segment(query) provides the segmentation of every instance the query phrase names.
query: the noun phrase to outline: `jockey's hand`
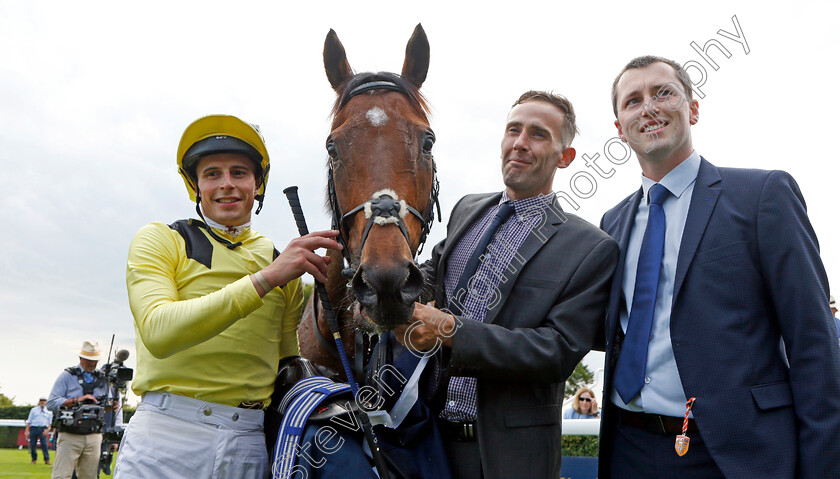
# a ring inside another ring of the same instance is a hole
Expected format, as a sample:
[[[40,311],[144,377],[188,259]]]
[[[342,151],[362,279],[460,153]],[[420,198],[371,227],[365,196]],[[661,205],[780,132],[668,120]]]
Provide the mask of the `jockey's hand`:
[[[268,266],[261,271],[263,277],[271,288],[282,286],[305,273],[310,273],[317,281],[326,282],[327,266],[330,262],[330,257],[316,254],[315,250],[323,248],[339,251],[343,248],[334,238],[340,233],[335,230],[326,230],[312,233],[292,240],[282,253]],[[263,296],[267,293],[252,274],[251,279],[258,292]]]
[[[415,302],[413,315],[410,323],[398,326],[393,331],[397,340],[410,349],[417,351],[429,351],[437,348],[441,345],[451,347],[452,343],[452,338],[457,328],[458,321],[453,315],[434,307],[432,303],[426,305]]]

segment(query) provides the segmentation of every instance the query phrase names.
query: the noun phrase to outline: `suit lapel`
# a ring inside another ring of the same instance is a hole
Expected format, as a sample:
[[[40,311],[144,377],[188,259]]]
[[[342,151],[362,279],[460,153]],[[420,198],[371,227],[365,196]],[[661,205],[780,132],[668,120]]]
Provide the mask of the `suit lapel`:
[[[626,258],[630,237],[635,220],[636,215],[642,196],[643,190],[640,188],[636,193],[626,200],[624,206],[618,214],[618,230],[609,233],[619,242],[620,254],[611,287],[610,301],[608,305],[608,311],[606,328],[607,338],[614,338],[618,322],[620,307],[620,302],[623,296],[622,291],[624,278]]]
[[[545,210],[547,215],[546,220],[542,225],[537,224],[538,233],[533,229],[517,252],[521,259],[522,263],[512,261],[510,267],[506,269],[504,274],[498,286],[499,297],[492,302],[487,312],[484,322],[489,324],[494,322],[498,314],[510,296],[510,292],[522,269],[541,248],[555,235],[566,220],[564,215],[559,216],[550,212],[562,212],[555,196],[552,205]]]
[[[691,201],[681,242],[675,275],[673,299],[672,306],[676,301],[687,272],[693,259],[720,194],[720,176],[716,168],[701,157],[701,162]]]

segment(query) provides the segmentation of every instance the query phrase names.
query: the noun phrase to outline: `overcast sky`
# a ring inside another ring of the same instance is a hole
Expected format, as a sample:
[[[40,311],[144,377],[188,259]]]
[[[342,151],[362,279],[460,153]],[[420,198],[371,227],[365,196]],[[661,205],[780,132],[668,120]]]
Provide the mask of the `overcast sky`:
[[[330,226],[322,206],[325,181],[325,141],[334,94],[323,72],[322,45],[329,28],[336,29],[355,71],[400,70],[407,38],[421,21],[431,43],[431,65],[424,91],[432,105],[444,221],[461,194],[501,190],[499,144],[508,107],[526,89],[545,89],[565,94],[576,106],[581,135],[573,142],[579,156],[569,169],[557,173],[554,188],[570,195],[578,205],[560,204],[597,225],[602,213],[640,186],[640,172],[635,156],[619,166],[605,158],[605,147],[616,134],[609,93],[614,76],[631,57],[654,53],[696,66],[688,69],[697,83],[704,74],[699,123],[692,128],[697,151],[717,166],[783,169],[793,174],[804,193],[834,293],[840,292],[840,252],[836,116],[840,106],[835,84],[840,68],[833,59],[840,44],[836,1],[764,2],[741,6],[734,1],[674,3],[536,1],[495,6],[495,2],[414,2],[415,7],[347,1],[289,2],[0,2],[0,159],[4,176],[0,221],[7,229],[0,242],[0,391],[25,405],[48,393],[60,370],[77,362],[76,352],[84,339],[98,340],[106,349],[111,336],[134,354],[134,333],[125,288],[125,262],[130,239],[144,223],[193,217],[194,211],[175,166],[176,146],[185,127],[198,116],[228,112],[261,126],[273,163],[264,211],[254,219],[254,227],[282,249],[297,233],[281,189],[298,184],[311,230]],[[716,69],[696,51],[715,38],[728,52],[709,47]],[[738,34],[732,17],[736,15],[746,46],[725,36]],[[435,224],[429,241],[442,240],[445,225]],[[607,176],[586,165],[583,155],[590,156]],[[620,160],[623,151],[613,148],[612,156]]]

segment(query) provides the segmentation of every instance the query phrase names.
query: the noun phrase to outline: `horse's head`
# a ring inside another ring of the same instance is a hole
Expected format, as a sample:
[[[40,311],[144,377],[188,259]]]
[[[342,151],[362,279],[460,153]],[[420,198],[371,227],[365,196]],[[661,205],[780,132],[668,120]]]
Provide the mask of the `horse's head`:
[[[423,28],[418,25],[407,45],[405,61],[400,75],[389,73],[353,73],[342,45],[334,31],[330,31],[325,41],[324,60],[327,76],[338,96],[333,111],[333,120],[326,146],[329,157],[329,201],[335,227],[340,229],[345,246],[344,256],[349,266],[342,274],[348,280],[355,300],[353,308],[358,327],[373,332],[390,329],[409,320],[423,285],[423,275],[414,260],[416,252],[423,242],[433,219],[433,207],[437,200],[437,182],[431,150],[435,139],[427,118],[428,107],[419,90],[426,76],[429,62],[429,44]]]

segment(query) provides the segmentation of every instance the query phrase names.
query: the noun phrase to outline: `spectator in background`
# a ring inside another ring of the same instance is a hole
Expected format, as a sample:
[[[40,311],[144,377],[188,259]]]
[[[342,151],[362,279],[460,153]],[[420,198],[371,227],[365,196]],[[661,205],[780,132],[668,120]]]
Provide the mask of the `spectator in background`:
[[[836,304],[835,298],[832,296],[830,296],[830,302],[829,307],[830,305],[831,312],[834,318],[835,325],[837,329],[838,333],[838,338],[840,338],[840,319],[837,318],[837,314],[838,310]]]
[[[47,397],[40,397],[38,405],[31,409],[26,421],[25,436],[29,438],[29,447],[32,459],[31,464],[36,464],[37,460],[37,451],[36,447],[39,438],[41,442],[41,447],[45,464],[50,465],[48,445],[48,434],[51,428],[53,413],[46,408],[47,401]]]
[[[600,417],[598,406],[594,393],[591,389],[583,387],[579,389],[575,394],[572,401],[572,407],[564,411],[563,419],[596,419]]]

